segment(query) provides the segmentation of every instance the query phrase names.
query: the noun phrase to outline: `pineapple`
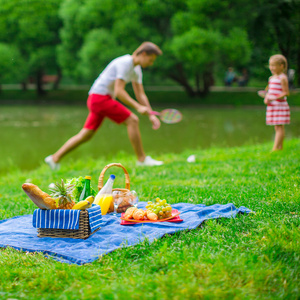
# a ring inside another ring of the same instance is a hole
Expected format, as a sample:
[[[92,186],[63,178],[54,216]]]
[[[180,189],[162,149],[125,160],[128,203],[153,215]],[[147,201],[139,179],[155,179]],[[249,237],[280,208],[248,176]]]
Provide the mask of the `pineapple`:
[[[74,188],[74,185],[66,184],[64,182],[62,178],[61,183],[62,184],[58,183],[54,184],[54,186],[50,188],[49,188],[52,192],[51,196],[54,198],[58,198],[58,209],[72,209],[72,208],[75,204],[75,203],[71,198],[71,193]]]

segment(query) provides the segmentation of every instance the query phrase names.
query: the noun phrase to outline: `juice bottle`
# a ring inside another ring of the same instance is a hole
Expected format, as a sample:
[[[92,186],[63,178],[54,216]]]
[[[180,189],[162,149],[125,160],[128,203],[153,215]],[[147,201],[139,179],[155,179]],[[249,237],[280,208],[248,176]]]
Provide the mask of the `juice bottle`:
[[[95,198],[94,203],[95,204],[99,205],[101,207],[101,211],[102,215],[105,215],[107,212],[110,206],[113,202],[112,189],[115,178],[115,175],[110,175],[110,176],[106,183],[101,189],[98,193]]]
[[[99,198],[94,201],[94,203],[100,206],[101,207],[101,211],[102,215],[108,214],[107,213],[107,212],[113,201],[113,197],[112,194],[103,194],[99,196]],[[96,200],[98,201],[96,202],[95,202]]]

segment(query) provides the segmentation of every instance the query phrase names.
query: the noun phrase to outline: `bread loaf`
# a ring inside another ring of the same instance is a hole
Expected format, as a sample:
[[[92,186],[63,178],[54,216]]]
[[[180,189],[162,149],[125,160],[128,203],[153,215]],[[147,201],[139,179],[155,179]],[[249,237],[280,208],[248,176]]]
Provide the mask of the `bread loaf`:
[[[56,203],[54,199],[51,196],[44,192],[37,186],[31,183],[23,183],[22,187],[24,191],[31,200],[41,209],[56,209]]]

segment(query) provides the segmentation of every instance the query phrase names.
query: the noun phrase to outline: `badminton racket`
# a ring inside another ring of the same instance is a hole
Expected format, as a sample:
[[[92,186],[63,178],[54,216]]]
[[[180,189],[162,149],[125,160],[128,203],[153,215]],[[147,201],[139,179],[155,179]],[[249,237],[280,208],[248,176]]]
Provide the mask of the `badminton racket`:
[[[267,92],[265,91],[267,90],[260,90],[259,92],[258,90],[258,95],[263,98],[265,97]]]
[[[151,115],[157,115],[163,123],[172,124],[180,122],[182,120],[182,116],[181,112],[176,109],[165,109],[160,112],[154,111],[150,112]]]

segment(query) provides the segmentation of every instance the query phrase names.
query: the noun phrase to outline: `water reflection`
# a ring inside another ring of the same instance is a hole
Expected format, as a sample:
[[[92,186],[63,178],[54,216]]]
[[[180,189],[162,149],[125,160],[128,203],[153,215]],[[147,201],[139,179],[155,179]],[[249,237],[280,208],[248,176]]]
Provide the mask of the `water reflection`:
[[[183,114],[183,119],[180,123],[171,125],[163,124],[158,131],[153,131],[147,117],[140,117],[140,125],[144,147],[147,154],[158,155],[166,153],[179,153],[187,149],[202,149],[212,147],[228,147],[273,141],[273,127],[265,125],[265,111],[264,107],[257,109],[221,109],[215,108],[211,109],[199,107],[195,108],[179,108]],[[87,115],[87,107],[29,107],[1,107],[0,119],[1,141],[0,153],[2,158],[8,158],[0,160],[0,172],[7,171],[12,164],[24,169],[33,169],[43,163],[43,158],[56,150],[69,138],[81,129]],[[93,139],[68,155],[66,159],[110,157],[121,151],[133,155],[133,151],[127,137],[127,131],[125,126],[120,126],[106,120]],[[300,111],[292,111],[292,124],[286,127],[286,138],[300,137]]]

